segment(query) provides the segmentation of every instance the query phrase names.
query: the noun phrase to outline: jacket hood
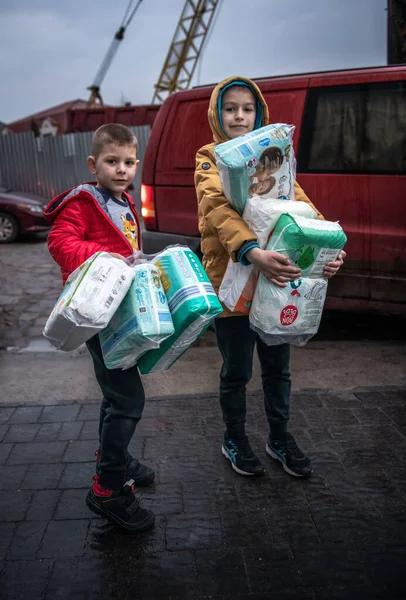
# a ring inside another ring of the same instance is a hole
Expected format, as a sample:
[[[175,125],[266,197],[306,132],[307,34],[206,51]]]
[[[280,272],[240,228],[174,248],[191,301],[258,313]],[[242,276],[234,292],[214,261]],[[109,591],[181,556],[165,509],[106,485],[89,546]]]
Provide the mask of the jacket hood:
[[[96,202],[107,216],[111,217],[107,206],[108,202],[96,187],[96,182],[87,182],[76,186],[60,194],[51,200],[42,213],[52,225],[57,215],[68,201],[80,199],[91,199]],[[123,192],[130,205],[133,209],[133,202],[131,196],[125,192]]]
[[[267,105],[261,92],[257,85],[249,79],[243,77],[233,76],[221,81],[214,89],[211,96],[208,112],[208,119],[213,135],[214,142],[217,144],[225,142],[230,139],[223,130],[221,120],[221,102],[224,91],[233,85],[238,85],[247,86],[253,93],[257,100],[257,111],[255,129],[265,126],[269,123],[269,114]]]

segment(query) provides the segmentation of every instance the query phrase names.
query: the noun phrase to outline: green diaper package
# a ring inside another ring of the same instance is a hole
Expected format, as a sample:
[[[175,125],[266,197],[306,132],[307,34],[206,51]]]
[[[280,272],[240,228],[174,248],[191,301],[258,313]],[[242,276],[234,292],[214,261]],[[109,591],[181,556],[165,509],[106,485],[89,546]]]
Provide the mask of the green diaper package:
[[[168,302],[175,330],[174,334],[163,342],[158,349],[148,351],[138,361],[139,371],[144,374],[168,369],[207,328],[216,316],[222,312],[222,307],[212,286],[198,258],[189,248],[181,246],[170,246],[154,258],[153,263],[159,269],[162,283]]]
[[[279,219],[265,249],[278,252],[288,257],[292,263],[298,266],[302,272],[302,277],[319,278],[323,277],[324,266],[329,262],[335,260],[346,243],[347,238],[339,223],[314,219],[288,214],[284,214]]]
[[[118,368],[126,369],[135,365],[140,356],[149,350],[159,348],[160,344],[175,332],[167,301],[162,285],[158,268],[153,265],[146,263],[134,267],[134,278],[130,288],[120,306],[105,329],[99,333],[99,337],[104,361],[107,368],[112,369]]]

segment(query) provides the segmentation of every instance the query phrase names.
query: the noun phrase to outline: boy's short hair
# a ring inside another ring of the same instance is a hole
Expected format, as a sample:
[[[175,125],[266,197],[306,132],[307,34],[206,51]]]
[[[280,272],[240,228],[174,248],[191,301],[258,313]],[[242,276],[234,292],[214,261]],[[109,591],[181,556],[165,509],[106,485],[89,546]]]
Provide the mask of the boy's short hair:
[[[103,125],[96,130],[92,138],[92,156],[97,157],[100,153],[105,145],[110,143],[114,143],[121,146],[134,146],[137,150],[138,142],[136,136],[127,126],[115,123],[112,123]]]
[[[224,98],[224,94],[229,91],[233,90],[240,91],[250,91],[254,99],[255,104],[257,100],[257,99],[255,94],[252,88],[248,85],[243,85],[236,83],[235,84],[231,84],[225,91],[224,89],[224,93],[222,96],[222,103],[223,105]]]

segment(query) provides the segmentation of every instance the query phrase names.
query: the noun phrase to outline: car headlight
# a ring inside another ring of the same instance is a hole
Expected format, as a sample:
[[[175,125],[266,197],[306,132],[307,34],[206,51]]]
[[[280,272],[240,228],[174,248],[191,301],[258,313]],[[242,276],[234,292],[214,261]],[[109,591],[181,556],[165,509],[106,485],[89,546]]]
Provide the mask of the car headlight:
[[[42,213],[44,209],[45,208],[39,205],[29,204],[18,204],[19,208],[23,209],[24,210],[28,210],[29,212],[36,213]]]

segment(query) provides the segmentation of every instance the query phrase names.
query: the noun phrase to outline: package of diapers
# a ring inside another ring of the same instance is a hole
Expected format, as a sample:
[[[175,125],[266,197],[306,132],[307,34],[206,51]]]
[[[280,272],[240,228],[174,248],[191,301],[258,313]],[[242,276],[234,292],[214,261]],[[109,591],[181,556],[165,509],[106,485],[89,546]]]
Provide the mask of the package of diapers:
[[[287,284],[285,288],[280,287],[270,282],[261,273],[259,277],[249,317],[251,328],[258,333],[262,340],[268,345],[278,345],[286,343],[298,345],[304,345],[318,330],[326,297],[327,285],[327,279],[300,278]]]
[[[287,343],[303,345],[317,332],[323,310],[327,289],[327,281],[323,276],[324,268],[327,263],[335,260],[346,242],[346,236],[339,224],[331,222],[288,214],[283,214],[278,221],[265,250],[273,250],[286,256],[301,269],[301,277],[282,288],[270,282],[261,274],[257,284],[250,313],[250,325],[268,345]]]
[[[107,326],[110,320],[122,302],[133,280],[134,272],[122,259],[118,259],[105,252],[97,252],[72,273],[68,278],[63,291],[46,323],[43,334],[56,348],[65,351],[70,351],[77,348]]]
[[[336,260],[347,240],[346,236],[339,223],[309,218],[292,214],[284,214],[279,219],[274,229],[266,249],[278,252],[288,257],[290,261],[301,269],[302,277],[323,278],[324,267],[328,262]]]
[[[152,263],[159,269],[163,287],[166,295],[174,326],[174,333],[160,345],[158,349],[151,350],[141,356],[138,361],[139,370],[143,374],[165,370],[171,366],[207,328],[210,324],[222,311],[222,307],[212,286],[198,258],[189,248],[181,246],[170,246],[155,257]]]
[[[149,350],[158,348],[162,342],[174,333],[174,328],[166,297],[162,285],[158,268],[150,263],[134,266],[134,279],[123,301],[105,329],[99,333],[99,336],[104,362],[108,369],[122,368],[127,369],[135,365],[139,357]]]
[[[271,124],[218,145],[214,149],[222,187],[225,195],[235,210],[242,216],[247,199],[255,197],[294,200],[295,161],[292,144],[294,126],[283,124]]]
[[[308,203],[301,201],[277,200],[266,198],[254,197],[247,200],[242,217],[249,227],[257,236],[257,240],[261,249],[265,248],[271,233],[282,214],[289,213],[315,219],[318,215]],[[219,290],[219,298],[230,310],[245,314],[249,313],[257,281],[258,271],[251,265],[243,265],[230,259]]]

